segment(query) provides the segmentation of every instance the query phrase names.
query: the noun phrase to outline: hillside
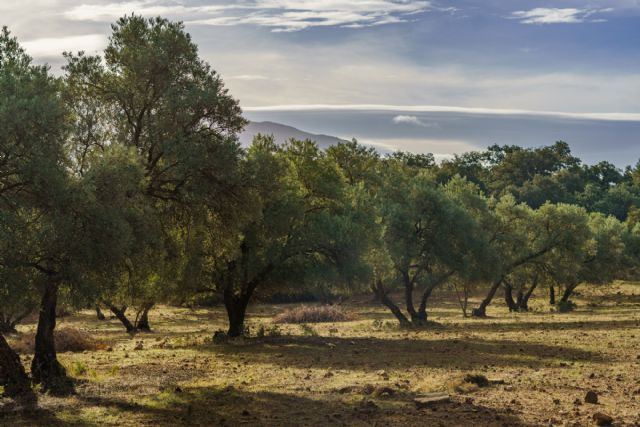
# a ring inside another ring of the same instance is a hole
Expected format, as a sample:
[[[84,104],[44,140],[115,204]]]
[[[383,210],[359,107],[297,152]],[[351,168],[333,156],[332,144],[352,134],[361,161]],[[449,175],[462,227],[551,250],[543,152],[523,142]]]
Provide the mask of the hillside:
[[[273,122],[266,121],[262,122],[250,122],[240,136],[240,140],[243,146],[249,146],[254,136],[258,134],[273,135],[277,143],[283,143],[292,138],[302,140],[309,139],[314,141],[322,148],[326,148],[330,146],[344,141],[344,140],[333,136],[309,133],[293,127]]]

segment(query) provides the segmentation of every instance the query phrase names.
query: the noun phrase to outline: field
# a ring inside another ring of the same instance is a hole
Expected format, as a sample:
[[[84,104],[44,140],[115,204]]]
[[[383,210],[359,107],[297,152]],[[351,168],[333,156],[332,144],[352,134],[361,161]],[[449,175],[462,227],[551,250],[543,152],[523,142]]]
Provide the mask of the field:
[[[640,425],[640,284],[618,283],[605,289],[585,287],[577,297],[578,309],[569,314],[551,313],[541,294],[537,297],[530,313],[508,313],[498,297],[490,308],[488,320],[463,319],[453,297],[443,292],[434,296],[430,326],[420,330],[399,330],[389,313],[365,296],[344,304],[357,317],[351,322],[274,326],[270,319],[287,306],[253,305],[248,325],[255,336],[262,325],[264,336],[219,343],[212,342],[212,333],[226,324],[222,309],[189,309],[162,307],[151,312],[152,334],[127,335],[115,319],[99,322],[89,310],[59,320],[59,327],[85,329],[107,345],[101,350],[58,355],[77,382],[77,395],[65,398],[41,396],[38,409],[27,414],[16,412],[8,401],[0,402],[0,425],[50,425],[174,426],[179,425],[383,425],[482,426],[595,425],[592,414],[599,412],[613,417],[614,425]],[[449,393],[452,401],[419,410],[413,401],[417,396],[439,391]],[[466,374],[482,374],[490,383],[482,388],[461,380]],[[589,389],[598,393],[598,405],[583,402]],[[29,324],[21,327],[23,333],[35,326]]]

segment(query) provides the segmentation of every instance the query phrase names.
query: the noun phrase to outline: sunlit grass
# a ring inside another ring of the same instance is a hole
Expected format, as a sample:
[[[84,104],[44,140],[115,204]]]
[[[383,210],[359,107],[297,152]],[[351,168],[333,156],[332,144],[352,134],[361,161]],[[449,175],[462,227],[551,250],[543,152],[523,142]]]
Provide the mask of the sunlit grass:
[[[578,420],[588,425],[592,407],[582,407],[577,415],[572,402],[593,387],[601,393],[600,411],[608,412],[618,420],[631,423],[640,411],[640,399],[634,396],[640,371],[640,286],[618,283],[607,291],[596,287],[582,288],[576,313],[550,313],[542,291],[529,313],[509,313],[498,298],[490,308],[488,319],[463,319],[451,296],[444,293],[434,296],[430,319],[437,323],[424,329],[400,329],[384,308],[371,303],[369,297],[353,300],[347,308],[358,316],[351,321],[305,325],[280,324],[274,334],[271,316],[282,311],[282,306],[255,306],[247,324],[254,336],[216,345],[211,338],[213,331],[226,327],[222,309],[191,309],[163,307],[151,312],[152,333],[128,336],[114,318],[99,322],[89,310],[61,320],[59,324],[88,331],[95,338],[110,343],[112,350],[60,353],[60,359],[77,383],[77,395],[69,398],[40,397],[40,411],[35,414],[0,418],[12,425],[241,425],[369,425],[375,422],[393,425],[444,423],[448,425],[494,425],[497,417],[512,425],[538,425],[548,420],[550,410],[557,419]],[[447,391],[454,398],[445,411],[417,411],[411,399],[425,393]],[[465,385],[451,386],[452,381],[473,372],[504,383],[479,388]],[[382,386],[391,388],[394,393],[377,396],[362,391]],[[135,350],[137,342],[142,341],[142,350]],[[22,356],[26,366],[31,356]],[[23,325],[22,332],[34,326]]]

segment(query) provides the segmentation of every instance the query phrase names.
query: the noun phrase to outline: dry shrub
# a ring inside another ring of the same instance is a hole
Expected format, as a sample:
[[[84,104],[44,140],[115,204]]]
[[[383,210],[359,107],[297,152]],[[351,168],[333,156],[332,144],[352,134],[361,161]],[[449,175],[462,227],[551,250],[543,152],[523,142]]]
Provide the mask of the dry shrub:
[[[92,335],[85,331],[73,328],[62,328],[55,331],[55,343],[57,352],[77,352],[103,350],[107,349],[108,345],[101,341],[95,339]],[[30,332],[21,335],[11,342],[12,347],[20,354],[33,353],[35,350],[35,332]]]
[[[353,320],[354,318],[353,314],[345,311],[340,307],[327,305],[321,306],[307,306],[303,305],[295,308],[288,309],[274,317],[273,322],[276,323],[295,323],[299,324],[308,323],[337,322],[343,322]]]
[[[450,391],[462,394],[465,394],[474,392],[481,388],[489,386],[490,382],[484,375],[480,374],[467,374],[463,376],[455,377],[448,382],[447,387]]]

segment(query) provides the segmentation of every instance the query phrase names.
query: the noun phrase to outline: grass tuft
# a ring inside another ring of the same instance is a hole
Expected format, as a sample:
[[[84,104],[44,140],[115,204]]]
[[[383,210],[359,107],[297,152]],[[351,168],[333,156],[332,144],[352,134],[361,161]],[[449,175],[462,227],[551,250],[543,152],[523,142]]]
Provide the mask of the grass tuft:
[[[68,352],[77,352],[103,350],[109,346],[105,343],[96,339],[86,331],[74,328],[63,328],[55,332],[55,341],[56,351],[61,353]],[[16,339],[12,341],[12,346],[19,354],[29,354],[34,352],[35,348],[35,333],[31,332],[23,334]]]
[[[328,305],[320,306],[309,306],[303,305],[298,307],[285,310],[285,311],[275,316],[273,320],[274,323],[292,323],[296,324],[332,322],[345,322],[354,320],[354,315],[346,311],[339,306],[332,306]]]

